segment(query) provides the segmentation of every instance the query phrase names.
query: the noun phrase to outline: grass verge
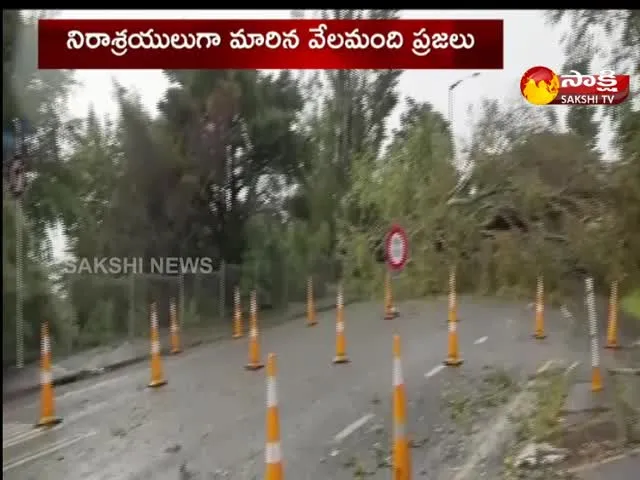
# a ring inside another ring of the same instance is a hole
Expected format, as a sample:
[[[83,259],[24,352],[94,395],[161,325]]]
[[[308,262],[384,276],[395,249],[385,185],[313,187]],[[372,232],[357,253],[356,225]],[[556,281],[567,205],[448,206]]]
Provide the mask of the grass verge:
[[[622,307],[625,312],[634,317],[640,322],[640,289],[636,289],[622,299]]]
[[[504,480],[527,479],[554,480],[572,478],[567,476],[560,476],[552,467],[544,466],[530,470],[522,470],[516,467],[515,462],[517,455],[527,443],[534,442],[538,443],[543,442],[553,443],[559,440],[563,426],[561,419],[561,413],[569,388],[569,379],[564,369],[559,368],[548,370],[536,376],[530,387],[535,395],[535,406],[532,412],[524,417],[513,419],[517,426],[515,433],[515,440],[504,461],[503,476]]]
[[[517,419],[516,440],[505,459],[502,476],[506,480],[564,480],[577,478],[573,472],[585,463],[596,462],[619,454],[637,445],[632,432],[634,425],[637,429],[638,416],[635,411],[629,412],[621,408],[618,382],[612,381],[608,384],[612,391],[611,396],[614,401],[614,408],[598,411],[570,414],[562,417],[562,409],[572,381],[563,369],[548,371],[536,377],[533,388],[536,400],[534,410],[529,416]],[[516,466],[518,455],[526,445],[531,443],[546,443],[565,450],[567,456],[562,462],[545,466],[540,460],[535,467],[525,468]],[[628,378],[624,384],[630,384]]]
[[[509,372],[500,368],[485,366],[484,373],[479,382],[461,384],[445,390],[441,395],[442,406],[447,410],[450,420],[466,434],[472,433],[473,427],[478,425],[478,421],[506,403],[519,390],[519,385]]]

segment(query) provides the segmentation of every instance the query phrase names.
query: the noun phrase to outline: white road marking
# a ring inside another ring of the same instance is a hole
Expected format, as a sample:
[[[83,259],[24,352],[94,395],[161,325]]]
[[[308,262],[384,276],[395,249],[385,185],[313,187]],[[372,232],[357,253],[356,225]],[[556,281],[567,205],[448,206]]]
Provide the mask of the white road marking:
[[[334,439],[336,442],[340,442],[346,438],[357,430],[363,426],[370,420],[374,417],[374,414],[370,413],[365,415],[351,424],[349,425],[336,435],[335,435]]]
[[[87,386],[79,389],[68,391],[56,396],[56,402],[59,402],[65,400],[73,399],[73,397],[79,396],[85,393],[90,392],[115,383],[121,382],[126,379],[131,377],[126,375],[124,376],[120,376],[104,380]],[[39,401],[36,401],[29,404],[27,408],[31,408],[39,405]]]
[[[111,384],[121,382],[129,377],[129,375],[123,375],[108,379],[104,380],[82,388],[66,392],[57,397],[57,400],[61,400],[67,398],[72,398],[75,396],[101,388]]]
[[[577,361],[574,361],[565,371],[565,375],[569,375],[576,367],[580,365],[581,362]]]
[[[425,374],[425,378],[427,378],[431,377],[435,375],[441,371],[446,368],[445,365],[440,365],[435,367]]]
[[[85,417],[107,408],[119,405],[138,395],[138,392],[133,392],[126,395],[118,397],[117,400],[103,401],[97,403],[63,418],[63,423],[48,429],[37,428],[32,425],[27,424],[23,424],[19,430],[15,428],[16,432],[7,438],[3,438],[3,449],[25,442],[38,437],[45,433],[60,429]]]
[[[539,374],[541,374],[548,370],[555,362],[555,360],[551,359],[546,362],[540,367],[538,369],[536,373]]]
[[[39,428],[32,426],[30,430],[19,433],[8,438],[3,440],[3,444],[2,448],[5,449],[10,447],[27,441],[40,436],[48,432],[59,429],[63,425],[59,424],[54,426],[51,428]]]
[[[33,430],[33,425],[24,423],[16,422],[9,422],[5,423],[3,422],[3,427],[2,434],[3,442],[17,435],[25,434],[25,432]]]
[[[484,336],[475,340],[474,343],[476,345],[484,343],[488,338],[488,336]]]
[[[109,407],[114,407],[123,403],[127,401],[132,397],[139,396],[139,392],[133,392],[126,395],[119,396],[116,400],[104,401],[99,402],[92,405],[80,411],[70,415],[64,418],[64,423],[67,424],[74,422],[88,415],[92,414]]]
[[[132,398],[141,396],[139,391],[133,391],[123,395],[119,395],[116,399],[105,401],[101,401],[90,406],[80,411],[70,415],[64,418],[64,423],[67,424],[74,422],[86,416],[107,408],[113,407],[113,408],[127,402]]]
[[[58,441],[48,447],[21,457],[16,460],[3,464],[3,473],[44,456],[62,449],[84,440],[97,434],[96,430],[93,430],[86,433],[77,435],[73,437]]]

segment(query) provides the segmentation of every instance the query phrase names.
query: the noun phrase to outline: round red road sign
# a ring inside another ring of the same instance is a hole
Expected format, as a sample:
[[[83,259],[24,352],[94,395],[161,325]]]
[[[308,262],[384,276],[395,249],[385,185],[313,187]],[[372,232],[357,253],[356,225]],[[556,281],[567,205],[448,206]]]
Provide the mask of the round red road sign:
[[[385,250],[386,262],[389,267],[394,270],[401,270],[405,265],[408,258],[408,239],[405,231],[400,225],[394,224],[390,229],[387,234],[385,241]]]

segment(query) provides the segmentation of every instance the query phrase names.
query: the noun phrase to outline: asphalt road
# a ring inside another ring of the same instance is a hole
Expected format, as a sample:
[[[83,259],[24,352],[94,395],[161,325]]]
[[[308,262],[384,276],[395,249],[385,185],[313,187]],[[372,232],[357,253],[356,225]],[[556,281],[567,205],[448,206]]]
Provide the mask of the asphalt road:
[[[608,462],[601,464],[590,469],[586,469],[578,474],[579,480],[599,480],[603,479],[614,480],[632,480],[637,477],[638,472],[640,469],[640,449],[636,449],[635,451],[624,457],[620,457]]]
[[[518,380],[552,359],[565,361],[574,358],[564,339],[566,322],[558,312],[547,311],[548,339],[540,343],[530,339],[534,313],[524,305],[460,298],[459,338],[464,364],[459,370],[441,366],[447,349],[446,299],[400,304],[401,316],[393,321],[382,321],[382,304],[362,303],[348,306],[345,310],[347,349],[351,364],[332,365],[335,345],[335,312],[319,313],[317,327],[307,329],[304,319],[280,325],[262,333],[262,353],[275,352],[278,358],[278,390],[282,441],[286,478],[298,480],[353,480],[355,470],[367,470],[371,479],[390,477],[384,461],[389,449],[391,410],[391,352],[393,332],[402,335],[403,364],[409,402],[409,432],[420,445],[413,449],[413,468],[417,478],[454,478],[456,472],[469,461],[469,436],[448,427],[442,396],[452,384],[471,385],[489,367],[506,369]],[[142,479],[167,480],[262,479],[264,467],[265,371],[246,372],[247,339],[196,347],[177,357],[163,359],[168,385],[158,390],[145,389],[149,376],[148,365],[140,365],[56,389],[57,411],[64,423],[49,431],[33,430],[38,414],[38,396],[22,398],[3,406],[3,478],[25,480],[115,480]]]

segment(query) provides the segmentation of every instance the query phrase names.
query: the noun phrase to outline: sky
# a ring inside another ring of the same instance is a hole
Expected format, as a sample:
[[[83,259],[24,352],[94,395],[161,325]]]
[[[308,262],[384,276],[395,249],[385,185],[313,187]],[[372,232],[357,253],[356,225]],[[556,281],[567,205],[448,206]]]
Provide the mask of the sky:
[[[480,76],[465,81],[454,92],[453,124],[456,137],[465,138],[470,133],[468,107],[479,104],[481,97],[511,98],[515,101],[524,101],[520,95],[519,82],[521,76],[530,66],[545,65],[556,71],[560,69],[564,58],[560,44],[560,32],[546,25],[541,10],[403,10],[402,18],[429,19],[447,18],[492,19],[504,19],[505,69],[500,71],[480,71]],[[85,116],[90,104],[100,113],[117,114],[116,105],[111,95],[105,93],[113,91],[112,77],[122,85],[136,90],[149,110],[153,112],[168,85],[160,70],[82,70],[77,72],[76,77],[82,84],[71,100],[69,105],[72,115]],[[291,10],[61,10],[58,18],[81,19],[115,18],[124,19],[153,18],[199,19],[232,18],[267,19],[290,18]],[[405,72],[401,77],[399,89],[402,95],[432,103],[437,110],[447,113],[447,91],[450,84],[470,74],[466,71],[444,70],[414,70]],[[396,123],[402,108],[398,108],[391,123]]]
[[[561,31],[546,25],[542,10],[402,10],[401,18],[426,19],[453,18],[472,19],[504,19],[504,70],[479,71],[480,75],[468,79],[472,72],[449,70],[406,70],[400,78],[399,90],[403,98],[412,97],[417,100],[430,102],[437,110],[448,116],[448,87],[454,82],[466,78],[454,91],[451,118],[456,141],[460,147],[470,135],[473,115],[483,97],[497,98],[507,101],[526,101],[520,96],[519,82],[522,75],[530,66],[543,65],[556,71],[560,70],[564,60],[561,44]],[[149,111],[153,113],[168,85],[160,70],[78,70],[75,75],[80,84],[69,100],[70,115],[84,117],[91,104],[98,115],[117,116],[117,108],[113,96],[113,79],[123,86],[136,91]],[[291,10],[60,10],[58,18],[75,19],[218,19],[225,18],[268,19],[291,18]],[[391,117],[390,127],[397,125],[403,102]],[[54,238],[55,249],[57,258],[64,247],[59,238]]]

